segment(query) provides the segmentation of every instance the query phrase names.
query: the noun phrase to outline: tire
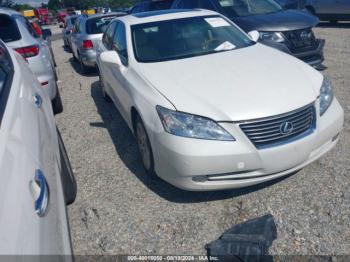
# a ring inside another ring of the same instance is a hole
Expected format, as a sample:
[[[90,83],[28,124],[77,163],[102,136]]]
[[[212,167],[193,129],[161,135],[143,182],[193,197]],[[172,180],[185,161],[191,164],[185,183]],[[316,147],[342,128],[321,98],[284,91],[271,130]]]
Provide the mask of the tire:
[[[104,87],[104,83],[101,74],[100,76],[100,72],[98,69],[99,75],[99,87],[100,85],[102,95],[105,101],[108,101],[106,102],[111,103],[112,101],[110,97],[106,92]]]
[[[88,72],[88,69],[84,64],[80,56],[80,54],[78,54],[79,58],[78,58],[80,73],[84,75],[85,74]]]
[[[52,107],[54,115],[55,115],[59,114],[63,112],[63,106],[60,94],[58,88],[57,89],[56,97],[52,100]]]
[[[75,62],[79,62],[78,61],[77,57],[76,57],[74,52],[72,48],[71,49],[73,57],[73,59]]]
[[[156,178],[156,176],[154,170],[154,161],[152,148],[149,139],[147,132],[143,123],[139,115],[138,114],[135,118],[135,134],[139,151],[141,158],[143,166],[147,174],[152,178]]]
[[[71,204],[75,201],[77,193],[77,186],[76,182],[66,150],[60,133],[58,129],[57,127],[57,130],[58,140],[59,146],[61,165],[61,177],[63,189],[64,196],[66,205],[70,205]]]

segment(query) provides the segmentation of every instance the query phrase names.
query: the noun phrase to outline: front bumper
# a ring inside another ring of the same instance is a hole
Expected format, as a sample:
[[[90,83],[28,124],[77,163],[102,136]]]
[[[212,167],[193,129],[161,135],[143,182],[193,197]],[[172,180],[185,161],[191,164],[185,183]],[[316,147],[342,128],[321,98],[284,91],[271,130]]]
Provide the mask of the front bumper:
[[[185,190],[198,191],[217,190],[246,187],[278,178],[293,173],[319,158],[335,146],[338,140],[338,136],[342,129],[344,116],[343,110],[335,98],[331,105],[323,116],[319,118],[319,110],[316,105],[317,117],[317,126],[313,133],[299,140],[279,146],[258,150],[245,135],[235,123],[221,123],[222,126],[236,138],[236,142],[214,141],[184,138],[171,135],[165,132],[159,133],[153,137],[152,144],[155,162],[155,171],[161,178],[174,185]]]
[[[264,44],[277,49],[284,52],[296,57],[312,66],[316,66],[321,64],[324,60],[324,56],[323,52],[325,44],[325,40],[321,39],[318,39],[314,47],[304,50],[300,50],[296,51],[291,49],[288,45],[284,43],[281,43],[262,41],[263,45]]]

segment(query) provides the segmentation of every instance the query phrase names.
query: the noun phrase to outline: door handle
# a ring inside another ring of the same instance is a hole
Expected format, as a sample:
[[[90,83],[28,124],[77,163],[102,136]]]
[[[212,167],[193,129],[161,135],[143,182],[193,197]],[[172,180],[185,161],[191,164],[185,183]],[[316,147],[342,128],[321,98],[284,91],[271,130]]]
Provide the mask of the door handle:
[[[35,104],[37,108],[41,108],[43,102],[42,97],[38,94],[37,93],[33,95],[34,101]]]
[[[45,177],[43,173],[40,169],[36,169],[34,178],[30,183],[30,189],[34,199],[34,205],[35,211],[39,217],[40,217],[44,216],[47,210],[49,202],[49,190],[47,182]]]

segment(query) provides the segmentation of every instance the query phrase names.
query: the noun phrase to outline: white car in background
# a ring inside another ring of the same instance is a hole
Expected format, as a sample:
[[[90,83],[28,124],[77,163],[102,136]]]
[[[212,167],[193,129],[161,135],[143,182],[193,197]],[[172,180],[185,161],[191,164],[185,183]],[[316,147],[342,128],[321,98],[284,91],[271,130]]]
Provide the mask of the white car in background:
[[[244,187],[268,181],[297,171],[319,158],[336,145],[343,126],[343,110],[335,97],[329,80],[317,71],[303,62],[291,56],[256,42],[259,36],[258,32],[250,32],[249,36],[228,19],[214,11],[198,10],[175,10],[141,13],[118,18],[112,21],[106,30],[99,48],[98,64],[103,95],[112,100],[136,137],[144,167],[148,173],[157,175],[175,186],[189,190],[214,190]]]
[[[0,204],[0,255],[71,255],[72,252],[66,208],[66,204],[70,204],[75,200],[76,192],[76,184],[62,140],[57,130],[49,98],[21,56],[9,48],[8,49],[0,39],[0,177],[1,181],[0,188],[1,195]],[[71,262],[71,256],[63,256],[62,260]]]
[[[61,113],[63,109],[62,103],[57,84],[57,77],[55,69],[55,65],[52,53],[50,49],[50,42],[42,38],[37,33],[30,22],[24,16],[17,12],[10,9],[2,8],[0,6],[0,39],[4,41],[7,45],[15,50],[22,55],[24,59],[28,62],[30,68],[38,79],[42,87],[48,94],[52,102],[52,107],[55,114]],[[42,33],[51,32],[49,29],[44,29]]]

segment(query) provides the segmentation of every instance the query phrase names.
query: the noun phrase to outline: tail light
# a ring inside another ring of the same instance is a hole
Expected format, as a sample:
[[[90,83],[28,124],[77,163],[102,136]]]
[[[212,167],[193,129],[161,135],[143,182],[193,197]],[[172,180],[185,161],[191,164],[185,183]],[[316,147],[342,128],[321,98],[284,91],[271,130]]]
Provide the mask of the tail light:
[[[28,58],[36,56],[39,54],[39,46],[37,45],[32,45],[34,46],[30,46],[19,48],[14,49],[25,58]]]
[[[83,43],[83,48],[86,49],[92,49],[93,48],[93,44],[91,40],[84,40]]]

